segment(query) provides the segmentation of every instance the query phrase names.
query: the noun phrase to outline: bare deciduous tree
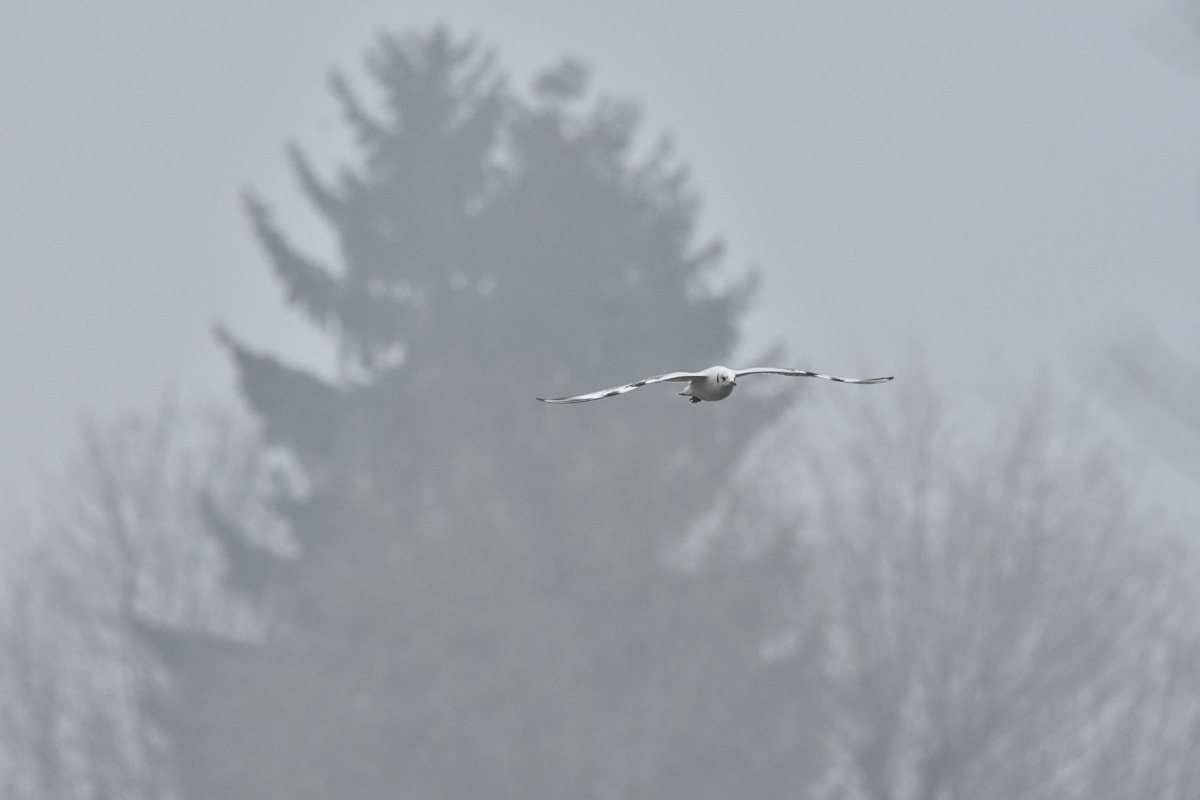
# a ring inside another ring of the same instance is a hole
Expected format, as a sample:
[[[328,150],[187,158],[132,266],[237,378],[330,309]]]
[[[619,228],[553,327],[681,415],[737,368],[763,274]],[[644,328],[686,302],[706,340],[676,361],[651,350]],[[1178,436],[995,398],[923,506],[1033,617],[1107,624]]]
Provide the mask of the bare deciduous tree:
[[[152,711],[168,679],[146,637],[162,627],[198,628],[224,637],[245,638],[255,633],[251,604],[231,594],[220,581],[221,573],[236,571],[239,563],[219,551],[218,539],[206,535],[216,518],[234,520],[257,533],[253,545],[286,555],[288,539],[265,501],[270,462],[249,422],[224,409],[182,410],[168,401],[157,413],[84,424],[78,449],[64,470],[47,479],[41,504],[18,520],[6,544],[0,663],[0,792],[5,798],[144,798],[170,796],[173,784],[165,739]]]
[[[974,416],[958,423],[918,390],[896,409],[877,404],[883,397],[807,411],[801,434],[775,438],[765,471],[793,464],[788,483],[759,471],[746,483],[756,490],[726,510],[731,521],[765,505],[762,486],[775,482],[795,504],[785,511],[798,532],[791,542],[796,590],[772,654],[777,670],[804,672],[809,701],[788,709],[794,728],[821,742],[824,773],[809,775],[809,796],[913,799],[1058,797],[1197,797],[1194,757],[1200,722],[1200,684],[1193,671],[1200,631],[1185,555],[1149,518],[1136,516],[1118,457],[1100,447],[1084,419],[1040,401],[1003,423]],[[782,441],[803,442],[803,447],[780,449]]]

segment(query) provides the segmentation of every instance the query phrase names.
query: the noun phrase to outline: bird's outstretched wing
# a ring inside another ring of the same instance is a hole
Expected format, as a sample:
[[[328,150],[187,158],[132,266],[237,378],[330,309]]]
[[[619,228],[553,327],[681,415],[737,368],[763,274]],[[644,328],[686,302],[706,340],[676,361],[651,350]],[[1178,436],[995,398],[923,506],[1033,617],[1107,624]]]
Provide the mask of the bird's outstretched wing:
[[[891,381],[894,376],[881,377],[865,379],[855,379],[826,375],[814,372],[787,368],[765,367],[756,367],[747,369],[735,370],[736,377],[752,374],[778,374],[788,376],[817,378],[831,381],[855,384],[876,384]]]
[[[548,399],[544,398],[536,398],[542,402],[553,403],[574,403],[585,402],[620,395],[640,387],[656,383],[669,381],[682,382],[705,377],[705,373],[675,372],[647,378],[621,386],[568,397]]]

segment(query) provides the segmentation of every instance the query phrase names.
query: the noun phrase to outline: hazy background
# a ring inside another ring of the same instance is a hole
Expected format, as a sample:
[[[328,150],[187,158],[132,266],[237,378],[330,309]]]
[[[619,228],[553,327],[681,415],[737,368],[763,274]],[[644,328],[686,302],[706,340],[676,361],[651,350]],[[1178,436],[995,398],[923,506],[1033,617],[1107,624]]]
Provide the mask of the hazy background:
[[[999,380],[1086,368],[1096,342],[1121,335],[1123,327],[1152,326],[1183,356],[1200,361],[1200,202],[1200,79],[1193,67],[1194,44],[1169,3],[1134,0],[968,4],[922,1],[891,8],[865,3],[726,6],[682,3],[414,2],[231,2],[205,3],[5,3],[0,38],[0,272],[0,367],[7,389],[0,397],[0,484],[17,484],[28,462],[62,451],[80,415],[153,405],[167,384],[187,394],[233,396],[231,369],[211,338],[210,323],[221,319],[254,343],[306,363],[327,364],[328,347],[284,310],[237,199],[248,185],[272,200],[289,232],[320,253],[330,242],[296,191],[281,148],[296,140],[322,165],[344,158],[349,146],[326,80],[333,66],[359,76],[361,54],[381,28],[425,27],[440,20],[494,44],[518,81],[567,53],[593,65],[598,89],[641,102],[648,131],[672,133],[705,199],[704,224],[729,245],[728,267],[761,267],[764,287],[749,317],[745,354],[783,340],[796,365],[844,374],[889,371],[919,349],[935,382],[947,391],[987,392]],[[662,364],[664,370],[706,365]]]
[[[697,10],[684,3],[576,5],[434,3],[123,5],[118,13],[79,4],[3,9],[0,258],[4,268],[0,489],[32,490],[0,520],[0,796],[7,798],[647,797],[974,798],[1200,797],[1200,631],[1194,507],[1200,506],[1200,314],[1200,39],[1169,3],[817,5],[789,10]],[[763,379],[727,403],[688,407],[665,390],[561,409],[532,401],[673,369],[750,361],[779,344],[788,363],[843,375],[899,375],[875,388]],[[749,268],[764,280],[748,315],[738,298]],[[1146,453],[1167,453],[1188,470],[1145,469]],[[498,51],[494,66],[459,38],[471,32]],[[641,103],[643,125],[596,93]],[[676,158],[649,149],[662,131],[676,138]]]

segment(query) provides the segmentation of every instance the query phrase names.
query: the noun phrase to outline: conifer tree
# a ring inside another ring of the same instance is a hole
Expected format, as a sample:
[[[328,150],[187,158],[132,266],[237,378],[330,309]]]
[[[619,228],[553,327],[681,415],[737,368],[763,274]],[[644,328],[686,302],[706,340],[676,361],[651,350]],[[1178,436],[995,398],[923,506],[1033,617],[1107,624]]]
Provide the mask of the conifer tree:
[[[757,643],[755,584],[730,573],[707,576],[669,569],[663,555],[704,512],[751,439],[778,416],[786,401],[742,392],[733,404],[691,406],[665,390],[579,407],[546,407],[533,396],[608,385],[667,370],[700,368],[729,359],[752,282],[719,284],[720,246],[696,241],[697,195],[666,145],[639,155],[638,116],[629,104],[588,98],[586,69],[570,60],[539,76],[528,94],[513,91],[489,51],[438,28],[428,33],[382,37],[365,61],[381,97],[374,109],[340,76],[331,83],[357,141],[358,162],[329,178],[298,148],[290,154],[300,186],[337,238],[339,263],[325,265],[296,247],[263,199],[247,196],[247,214],[289,302],[338,344],[338,379],[322,378],[220,332],[237,365],[243,392],[270,441],[294,453],[311,485],[303,496],[281,498],[304,553],[283,568],[242,571],[266,582],[251,589],[271,611],[263,640],[250,647],[216,647],[178,662],[173,723],[183,786],[195,798],[407,797],[728,796],[730,782],[750,770],[757,719],[745,713]]]

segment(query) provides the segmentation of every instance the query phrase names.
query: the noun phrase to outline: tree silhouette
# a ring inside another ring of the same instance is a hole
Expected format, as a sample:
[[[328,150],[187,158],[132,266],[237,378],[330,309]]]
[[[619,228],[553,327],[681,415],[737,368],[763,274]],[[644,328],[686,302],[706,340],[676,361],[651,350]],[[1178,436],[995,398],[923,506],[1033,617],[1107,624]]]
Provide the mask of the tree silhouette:
[[[248,639],[254,625],[250,607],[219,585],[221,563],[213,540],[206,537],[206,517],[236,519],[254,528],[254,554],[286,553],[287,530],[267,505],[270,469],[247,418],[216,407],[182,406],[170,400],[152,414],[126,415],[106,422],[88,421],[70,457],[45,476],[38,508],[24,513],[6,540],[0,610],[0,793],[15,800],[55,798],[157,798],[176,795],[165,739],[155,716],[164,685],[163,664],[183,661],[204,640],[174,635],[175,628],[212,631],[228,642]],[[160,649],[160,659],[147,646],[148,640]]]
[[[865,395],[806,408],[801,428],[757,460],[766,474],[752,475],[754,485],[792,483],[773,496],[787,504],[792,527],[782,526],[794,590],[785,600],[768,670],[804,689],[780,694],[779,714],[808,735],[791,745],[821,766],[791,785],[798,796],[884,798],[1197,798],[1195,759],[1188,757],[1200,739],[1200,684],[1188,664],[1200,647],[1193,560],[1133,500],[1119,455],[1101,443],[1088,416],[1041,397],[1000,422],[972,414],[963,425],[915,380],[900,404]],[[727,531],[750,515],[734,505]],[[751,519],[748,537],[765,535]]]
[[[703,512],[750,440],[776,417],[787,401],[743,392],[733,405],[691,407],[664,391],[564,411],[533,402],[534,394],[578,389],[679,368],[700,368],[729,357],[752,282],[716,286],[720,246],[696,243],[697,197],[665,144],[638,156],[637,113],[626,103],[587,100],[585,69],[570,60],[538,77],[529,98],[511,90],[489,51],[438,28],[428,33],[382,37],[365,61],[381,95],[376,112],[338,75],[331,84],[358,142],[359,163],[325,179],[297,147],[290,153],[299,184],[337,239],[340,264],[322,264],[293,244],[260,198],[247,196],[248,214],[289,302],[338,343],[338,379],[321,378],[218,332],[236,361],[244,394],[272,443],[294,452],[310,481],[309,492],[280,498],[305,553],[283,569],[241,569],[239,583],[276,609],[262,641],[251,648],[199,647],[175,662],[174,734],[184,790],[195,797],[397,797],[726,796],[754,768],[763,719],[751,714],[758,643],[755,564],[717,574],[686,574],[666,568],[662,554]]]

